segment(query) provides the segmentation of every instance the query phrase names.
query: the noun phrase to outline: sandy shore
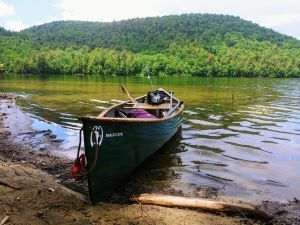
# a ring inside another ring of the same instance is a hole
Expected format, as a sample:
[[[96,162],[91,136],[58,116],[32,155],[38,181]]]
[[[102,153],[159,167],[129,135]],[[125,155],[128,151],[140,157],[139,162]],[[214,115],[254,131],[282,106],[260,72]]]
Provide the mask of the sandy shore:
[[[223,217],[189,210],[175,209],[146,205],[130,204],[113,204],[105,203],[92,206],[87,202],[86,197],[70,190],[59,184],[56,178],[46,173],[27,164],[6,161],[1,157],[0,164],[0,198],[1,206],[0,219],[5,218],[6,215],[10,216],[7,224],[105,224],[240,224],[246,221],[239,218]]]
[[[126,196],[112,199],[112,203],[103,203],[91,206],[86,198],[87,190],[85,182],[77,182],[70,178],[70,167],[73,162],[65,158],[61,158],[50,155],[48,151],[39,151],[28,143],[21,142],[16,144],[13,140],[11,130],[7,126],[5,121],[13,118],[17,116],[27,116],[19,114],[20,110],[16,110],[15,100],[10,95],[0,94],[0,101],[1,110],[0,117],[0,200],[1,204],[0,211],[0,224],[2,219],[9,218],[4,224],[148,224],[185,225],[200,224],[264,224],[264,221],[257,221],[241,216],[237,217],[233,217],[222,215],[217,215],[198,211],[137,204],[129,204],[126,201]],[[269,224],[300,224],[300,204],[296,199],[288,204],[281,204],[273,202],[264,202],[263,207],[273,214],[274,218]],[[46,134],[47,131],[44,131],[41,142],[50,142],[51,134]],[[24,133],[24,123],[15,126],[14,132]],[[35,131],[31,131],[25,130],[28,135],[33,135]],[[53,141],[52,147],[57,147]]]

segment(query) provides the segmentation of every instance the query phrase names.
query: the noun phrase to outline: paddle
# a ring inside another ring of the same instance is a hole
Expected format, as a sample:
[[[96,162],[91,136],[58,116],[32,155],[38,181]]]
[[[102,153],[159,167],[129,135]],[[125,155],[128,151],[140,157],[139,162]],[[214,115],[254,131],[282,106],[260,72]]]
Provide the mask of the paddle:
[[[121,87],[121,88],[124,93],[129,97],[130,101],[135,103],[136,101],[130,94],[122,84]]]
[[[178,102],[173,108],[170,108],[170,109],[165,116],[169,116],[179,107],[183,104],[183,101]]]

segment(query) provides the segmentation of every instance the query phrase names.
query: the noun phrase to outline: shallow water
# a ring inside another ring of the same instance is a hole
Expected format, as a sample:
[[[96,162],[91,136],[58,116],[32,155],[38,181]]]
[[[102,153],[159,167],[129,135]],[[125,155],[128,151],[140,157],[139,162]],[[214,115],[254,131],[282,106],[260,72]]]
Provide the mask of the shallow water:
[[[213,79],[203,78],[152,78],[153,88],[160,87],[175,91],[175,96],[185,102],[184,122],[181,130],[159,153],[155,155],[139,169],[139,179],[150,185],[166,185],[177,190],[181,190],[185,193],[196,193],[199,187],[215,187],[225,196],[247,199],[253,201],[268,199],[284,201],[293,197],[300,197],[300,80],[294,79],[271,79],[217,78]],[[61,155],[75,156],[77,147],[79,123],[76,117],[86,114],[96,115],[104,109],[120,101],[127,100],[119,87],[120,83],[126,84],[127,89],[136,97],[151,89],[148,78],[113,77],[107,78],[76,76],[10,76],[0,77],[0,91],[21,94],[27,97],[18,103],[25,111],[32,112],[33,128],[38,130],[49,129],[59,138],[63,139]]]

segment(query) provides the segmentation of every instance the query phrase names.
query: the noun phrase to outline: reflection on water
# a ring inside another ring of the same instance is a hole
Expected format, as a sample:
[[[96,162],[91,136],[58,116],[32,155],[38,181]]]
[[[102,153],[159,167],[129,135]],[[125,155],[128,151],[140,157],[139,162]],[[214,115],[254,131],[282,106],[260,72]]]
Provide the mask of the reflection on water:
[[[154,87],[162,87],[168,90],[174,90],[177,97],[185,102],[186,108],[184,115],[184,121],[181,132],[161,151],[155,155],[139,169],[139,178],[153,186],[165,185],[171,188],[179,189],[186,193],[195,193],[198,187],[214,187],[226,196],[247,198],[251,200],[261,200],[265,199],[282,200],[300,196],[300,80],[286,79],[237,79],[177,78],[153,78]],[[68,76],[32,77],[7,76],[0,78],[0,91],[13,92],[26,95],[26,99],[19,103],[26,110],[30,112],[35,116],[33,125],[35,129],[51,129],[55,135],[64,140],[61,146],[65,155],[74,156],[78,138],[78,130],[81,125],[77,120],[78,116],[85,114],[95,115],[114,104],[127,100],[119,87],[119,83],[125,83],[133,96],[139,96],[150,89],[149,80],[142,78],[115,77],[111,78],[103,78],[76,76],[72,77]]]

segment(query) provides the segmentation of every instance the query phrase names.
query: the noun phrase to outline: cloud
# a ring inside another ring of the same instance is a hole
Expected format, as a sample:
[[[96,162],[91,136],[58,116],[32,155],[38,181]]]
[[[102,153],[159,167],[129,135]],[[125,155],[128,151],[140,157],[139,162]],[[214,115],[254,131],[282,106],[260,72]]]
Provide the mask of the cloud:
[[[13,15],[15,14],[15,10],[14,6],[6,4],[6,3],[0,0],[0,17],[3,16],[8,16]]]
[[[29,27],[29,25],[23,23],[23,21],[19,20],[8,20],[10,21],[6,21],[5,25],[5,29],[13,31],[19,31],[25,29]]]
[[[274,16],[290,14],[299,14],[300,10],[300,0],[263,0],[265,1],[259,0],[210,0],[59,0],[57,5],[62,11],[62,19],[83,20],[108,21],[126,19],[131,18],[174,14],[191,13],[206,13],[229,14],[234,15],[253,20],[263,16]]]
[[[122,0],[124,1],[116,0],[89,0],[85,1],[79,0],[59,0],[58,7],[62,9],[62,19],[69,20],[77,20],[100,21],[108,21],[119,20],[137,17],[155,16],[167,14],[169,12],[164,12],[163,1],[155,0],[150,1],[140,0]]]
[[[295,22],[300,24],[300,13],[298,14],[287,14],[271,16],[266,16],[261,18],[261,23],[268,27],[276,27],[281,26],[292,23],[296,23]]]

